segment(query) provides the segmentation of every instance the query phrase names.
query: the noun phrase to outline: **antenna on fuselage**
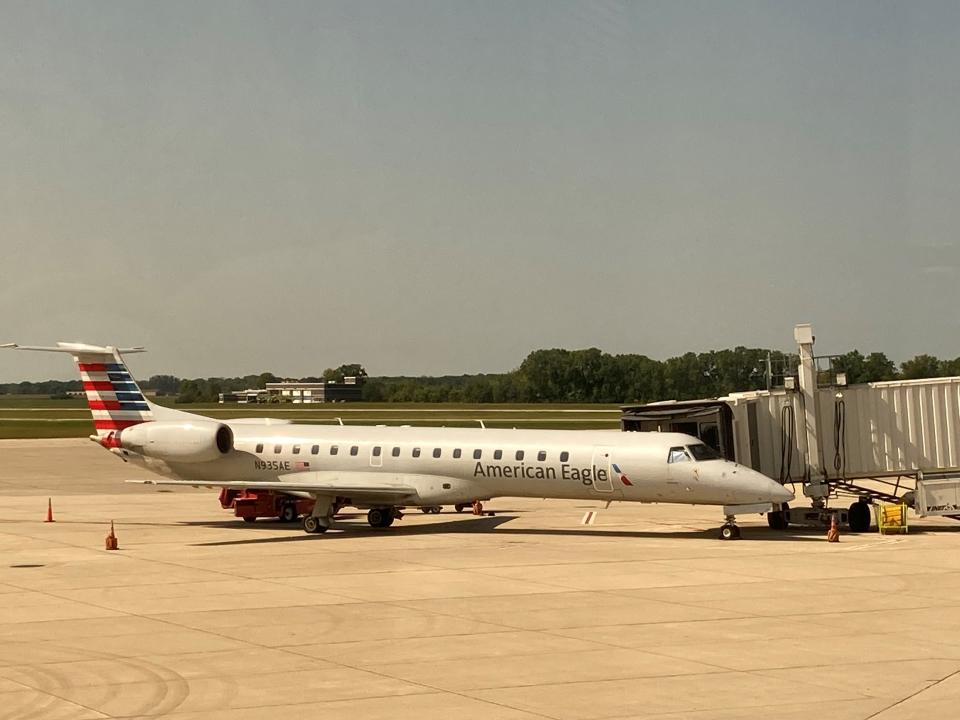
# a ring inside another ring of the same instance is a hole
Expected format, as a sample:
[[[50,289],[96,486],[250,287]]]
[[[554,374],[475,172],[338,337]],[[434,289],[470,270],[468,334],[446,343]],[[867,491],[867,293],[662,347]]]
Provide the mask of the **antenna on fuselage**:
[[[340,426],[344,426],[344,423],[341,417],[340,418],[339,416],[334,418],[338,423]]]
[[[486,429],[484,422],[482,419],[477,419],[476,421],[479,423],[482,429]]]

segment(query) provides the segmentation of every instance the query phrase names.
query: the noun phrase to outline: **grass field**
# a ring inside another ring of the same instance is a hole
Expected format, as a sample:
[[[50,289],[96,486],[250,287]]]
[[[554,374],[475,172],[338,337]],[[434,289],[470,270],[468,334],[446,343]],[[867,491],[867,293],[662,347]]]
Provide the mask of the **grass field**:
[[[376,424],[475,427],[481,419],[487,427],[590,429],[615,429],[619,427],[619,407],[615,405],[536,404],[522,405],[338,403],[329,405],[230,405],[208,404],[174,405],[178,409],[220,419],[235,418],[272,417],[288,419],[297,423],[320,424],[338,423],[338,417],[346,424],[372,425]],[[23,396],[0,396],[0,438],[85,437],[93,432],[91,418],[84,399],[52,400],[45,397]]]

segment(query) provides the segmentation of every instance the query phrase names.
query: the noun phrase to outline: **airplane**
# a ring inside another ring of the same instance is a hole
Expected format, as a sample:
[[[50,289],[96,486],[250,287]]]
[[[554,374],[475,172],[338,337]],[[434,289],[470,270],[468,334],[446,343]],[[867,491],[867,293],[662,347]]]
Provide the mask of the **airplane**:
[[[302,519],[307,533],[323,533],[332,526],[337,509],[347,505],[367,510],[367,522],[373,527],[388,528],[404,508],[470,504],[479,498],[526,497],[722,506],[725,517],[719,537],[728,541],[742,536],[735,515],[774,511],[795,497],[786,487],[754,470],[726,460],[697,438],[680,433],[385,426],[309,425],[268,418],[219,420],[158,405],[147,399],[128,370],[122,355],[144,351],[143,347],[127,348],[60,342],[54,347],[3,345],[13,349],[71,354],[80,374],[96,432],[90,438],[126,462],[134,463],[162,477],[150,484],[272,491],[315,500],[312,512]]]

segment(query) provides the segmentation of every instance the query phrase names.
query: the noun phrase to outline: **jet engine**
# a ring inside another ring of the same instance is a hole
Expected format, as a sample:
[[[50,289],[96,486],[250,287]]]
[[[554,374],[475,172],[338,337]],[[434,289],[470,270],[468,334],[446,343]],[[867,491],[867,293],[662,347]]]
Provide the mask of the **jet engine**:
[[[216,422],[192,421],[151,421],[128,427],[120,432],[120,447],[148,457],[175,462],[200,463],[219,459],[233,450],[234,442],[233,432],[227,425]]]

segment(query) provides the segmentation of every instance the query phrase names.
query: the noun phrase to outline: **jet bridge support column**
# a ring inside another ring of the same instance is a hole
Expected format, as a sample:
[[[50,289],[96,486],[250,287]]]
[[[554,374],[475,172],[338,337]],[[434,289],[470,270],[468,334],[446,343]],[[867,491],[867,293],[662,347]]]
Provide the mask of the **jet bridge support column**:
[[[800,363],[798,367],[799,387],[802,401],[804,424],[804,431],[798,438],[801,452],[805,459],[809,482],[804,485],[804,494],[812,499],[814,508],[823,508],[828,494],[828,486],[824,483],[825,478],[822,466],[818,421],[817,394],[817,376],[813,352],[814,338],[812,326],[808,324],[795,325],[794,336],[799,348]]]

